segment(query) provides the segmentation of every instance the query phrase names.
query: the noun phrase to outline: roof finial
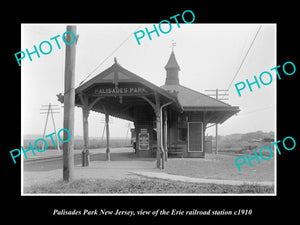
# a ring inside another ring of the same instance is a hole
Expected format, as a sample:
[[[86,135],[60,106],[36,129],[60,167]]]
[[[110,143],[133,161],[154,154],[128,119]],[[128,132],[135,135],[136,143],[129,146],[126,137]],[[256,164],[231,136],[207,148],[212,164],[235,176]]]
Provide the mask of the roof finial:
[[[114,57],[114,63],[117,63],[117,59],[118,58]]]
[[[175,45],[176,47],[176,41],[175,43],[174,39],[172,39],[172,50],[173,52]]]

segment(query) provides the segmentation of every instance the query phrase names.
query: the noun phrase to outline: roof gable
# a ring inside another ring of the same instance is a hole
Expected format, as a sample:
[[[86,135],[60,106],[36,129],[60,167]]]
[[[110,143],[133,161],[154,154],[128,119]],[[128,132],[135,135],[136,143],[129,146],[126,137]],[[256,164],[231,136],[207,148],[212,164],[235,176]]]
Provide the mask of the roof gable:
[[[119,64],[118,64],[116,60],[115,61],[115,62],[112,66],[108,68],[91,79],[87,81],[80,86],[75,89],[75,94],[76,94],[88,91],[90,88],[98,84],[112,83],[117,86],[120,83],[139,83],[147,87],[164,97],[165,100],[172,101],[176,104],[179,109],[182,110],[182,108],[178,101],[177,97],[165,90],[144,79],[141,77],[126,69]]]

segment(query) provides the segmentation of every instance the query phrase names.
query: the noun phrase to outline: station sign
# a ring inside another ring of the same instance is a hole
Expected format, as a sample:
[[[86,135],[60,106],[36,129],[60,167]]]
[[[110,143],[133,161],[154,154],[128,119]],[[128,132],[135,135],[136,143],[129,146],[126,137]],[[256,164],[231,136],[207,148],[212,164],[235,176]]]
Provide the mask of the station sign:
[[[123,96],[142,95],[146,95],[151,93],[151,90],[147,87],[144,86],[140,84],[131,84],[133,83],[127,84],[121,83],[117,86],[116,86],[113,84],[98,85],[93,89],[92,93],[93,95],[106,96]]]
[[[139,143],[138,141],[139,146],[139,150],[149,150],[149,143],[150,145],[149,136],[148,129],[146,128],[141,128],[139,135],[138,133],[138,137]]]

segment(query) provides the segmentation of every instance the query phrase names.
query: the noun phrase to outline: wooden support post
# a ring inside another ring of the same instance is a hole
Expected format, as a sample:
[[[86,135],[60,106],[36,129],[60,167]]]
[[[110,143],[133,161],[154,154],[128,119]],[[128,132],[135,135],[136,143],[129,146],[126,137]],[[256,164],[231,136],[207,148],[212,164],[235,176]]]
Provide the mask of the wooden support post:
[[[164,109],[164,130],[163,128],[164,134],[164,141],[165,157],[165,161],[167,161],[168,155],[168,148],[167,144],[168,146],[167,135],[168,135],[167,132],[167,119],[168,121],[167,117],[168,119],[167,115],[167,111],[168,110]]]
[[[157,136],[157,149],[156,153],[157,163],[157,168],[160,168],[161,166],[161,148],[160,150],[161,146],[161,134],[160,121],[160,117],[158,113],[156,116],[156,120]]]
[[[89,142],[88,124],[88,119],[89,113],[90,111],[84,107],[82,108],[83,122],[83,138],[84,144],[82,154],[82,167],[89,166],[90,162],[89,149],[88,150]]]
[[[106,113],[105,116],[106,132],[106,141],[107,145],[106,150],[106,157],[107,161],[110,161],[110,141],[109,126],[109,114]]]
[[[165,167],[165,152],[162,150],[163,146],[163,123],[164,122],[160,121],[160,132],[159,132],[161,136],[160,139],[160,143],[159,147],[160,151],[159,150],[161,162],[161,168],[164,169]],[[159,117],[162,118],[162,114],[160,110],[160,114]]]
[[[88,96],[82,93],[80,93],[79,96],[82,106],[83,124],[83,137],[84,145],[82,153],[82,167],[89,166],[90,162],[90,155],[88,147],[89,147],[88,142],[89,144],[88,125],[88,119],[89,113],[92,108],[102,97],[99,97],[89,104],[88,97]]]
[[[75,83],[75,65],[76,47],[76,43],[70,45],[66,45],[65,69],[65,76],[64,99],[64,117],[63,128],[68,129],[71,134],[71,137],[69,141],[63,143],[63,180],[67,182],[71,182],[73,178],[74,160],[73,150],[74,148],[74,118],[75,96],[75,91],[74,87]],[[71,43],[74,37],[69,32],[66,36],[66,42]],[[67,31],[71,31],[76,35],[76,26],[67,26]],[[64,131],[64,140],[68,139],[68,133]]]
[[[156,121],[157,139],[157,149],[156,153],[157,163],[157,168],[160,168],[161,166],[161,132],[160,113],[160,102],[159,97],[157,93],[155,93],[155,103],[156,101],[155,107]],[[163,164],[164,166],[164,162],[162,162]]]

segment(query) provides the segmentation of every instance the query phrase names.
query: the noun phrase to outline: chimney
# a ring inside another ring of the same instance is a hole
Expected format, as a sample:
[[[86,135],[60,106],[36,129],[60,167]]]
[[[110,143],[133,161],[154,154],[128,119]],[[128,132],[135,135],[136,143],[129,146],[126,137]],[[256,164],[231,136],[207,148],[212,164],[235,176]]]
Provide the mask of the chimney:
[[[179,85],[179,81],[178,74],[180,70],[180,68],[176,60],[175,55],[173,49],[172,51],[169,60],[165,67],[167,74],[165,82],[165,85]]]

